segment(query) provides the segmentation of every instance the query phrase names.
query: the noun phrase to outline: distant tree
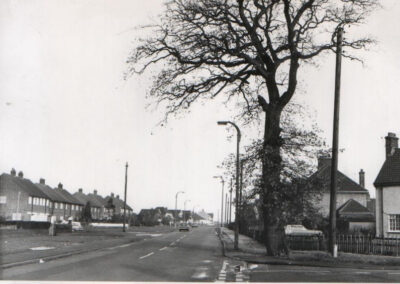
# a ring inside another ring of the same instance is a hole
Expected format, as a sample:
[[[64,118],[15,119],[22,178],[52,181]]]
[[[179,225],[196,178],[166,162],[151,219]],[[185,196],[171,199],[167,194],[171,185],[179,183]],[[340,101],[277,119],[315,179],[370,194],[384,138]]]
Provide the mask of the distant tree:
[[[107,202],[105,206],[105,207],[109,213],[112,221],[114,222],[118,220],[115,220],[115,206],[113,202],[113,198],[111,197],[110,196],[107,200]]]
[[[92,220],[91,209],[91,205],[89,201],[88,200],[83,208],[81,215],[81,220],[85,221],[86,222],[90,222]]]
[[[152,31],[133,52],[128,61],[130,65],[130,73],[140,73],[155,64],[158,72],[149,93],[157,102],[166,108],[166,118],[170,115],[189,108],[194,102],[212,99],[221,94],[225,94],[228,101],[235,96],[243,101],[237,115],[245,121],[251,121],[263,117],[265,123],[262,141],[262,192],[261,196],[265,218],[265,243],[268,254],[273,255],[277,253],[276,245],[271,242],[275,233],[279,230],[278,221],[279,213],[274,210],[279,207],[279,192],[281,188],[281,173],[283,169],[281,150],[283,143],[281,132],[282,111],[292,99],[297,88],[300,67],[308,63],[314,63],[324,52],[335,51],[337,31],[345,26],[348,31],[352,27],[364,22],[366,18],[378,5],[378,0],[187,0],[171,0],[166,2],[166,12],[160,19],[160,23],[152,26]],[[354,38],[347,34],[343,42],[343,56],[353,59],[359,59],[353,54],[347,52],[351,49],[363,49],[373,42],[369,37]]]

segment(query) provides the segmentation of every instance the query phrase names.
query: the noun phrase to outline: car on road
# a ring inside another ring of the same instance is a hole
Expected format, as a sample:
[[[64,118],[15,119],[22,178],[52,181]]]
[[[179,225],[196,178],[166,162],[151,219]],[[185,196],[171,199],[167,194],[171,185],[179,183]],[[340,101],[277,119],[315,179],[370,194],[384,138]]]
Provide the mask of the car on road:
[[[186,223],[182,223],[180,224],[179,225],[178,230],[181,231],[190,231],[190,226]]]
[[[302,225],[286,225],[284,229],[285,231],[285,235],[290,236],[321,236],[323,235],[322,231],[318,230],[310,230],[306,228]]]
[[[80,222],[76,222],[72,221],[71,223],[72,229],[72,231],[83,231],[83,228]]]

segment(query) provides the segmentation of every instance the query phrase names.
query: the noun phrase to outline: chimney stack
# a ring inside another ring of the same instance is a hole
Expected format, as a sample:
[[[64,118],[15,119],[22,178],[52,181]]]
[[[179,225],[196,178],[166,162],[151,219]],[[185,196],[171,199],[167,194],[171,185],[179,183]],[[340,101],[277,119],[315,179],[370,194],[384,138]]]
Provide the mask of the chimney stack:
[[[95,188],[93,192],[94,192],[94,195],[97,195],[97,190]]]
[[[116,195],[116,198],[119,199],[119,195]]]
[[[58,189],[62,189],[63,188],[63,184],[61,183],[58,184]]]
[[[83,192],[82,188],[79,188],[78,191],[80,193],[82,193]]]
[[[45,184],[45,179],[44,178],[40,178],[39,183],[41,184]]]
[[[395,133],[393,133],[389,132],[387,136],[385,138],[386,157],[387,158],[391,156],[394,152],[394,150],[398,148],[398,138],[397,138]]]
[[[114,198],[114,193],[111,193],[111,197]]]
[[[18,176],[19,178],[23,178],[23,172],[21,171],[19,171]]]
[[[359,173],[359,185],[363,188],[365,188],[365,173],[362,168]]]
[[[12,168],[10,173],[12,176],[16,176],[16,170],[13,168]]]
[[[330,156],[320,156],[318,159],[318,170],[319,170],[324,167],[327,166],[331,166],[332,160]]]

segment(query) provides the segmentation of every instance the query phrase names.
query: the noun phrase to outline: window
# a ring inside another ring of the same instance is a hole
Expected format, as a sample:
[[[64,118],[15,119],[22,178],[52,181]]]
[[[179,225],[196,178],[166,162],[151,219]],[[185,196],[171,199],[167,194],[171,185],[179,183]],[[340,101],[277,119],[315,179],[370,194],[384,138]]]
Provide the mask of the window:
[[[55,204],[55,209],[59,209],[58,208],[59,203],[57,202],[53,203]]]
[[[28,204],[30,204],[31,205],[33,201],[32,200],[32,196],[29,196],[28,199]]]
[[[389,231],[400,231],[400,214],[392,214],[390,215],[389,216]]]
[[[60,209],[64,209],[64,204],[62,203],[60,203]]]
[[[7,196],[0,196],[0,204],[6,204],[6,199],[7,201],[6,197]]]

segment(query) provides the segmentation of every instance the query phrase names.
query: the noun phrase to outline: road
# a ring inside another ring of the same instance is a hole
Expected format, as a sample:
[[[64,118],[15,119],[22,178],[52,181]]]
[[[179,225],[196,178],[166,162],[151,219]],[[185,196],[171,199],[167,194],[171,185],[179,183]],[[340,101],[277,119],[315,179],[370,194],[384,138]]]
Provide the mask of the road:
[[[98,281],[102,280],[109,281],[195,281],[236,280],[236,273],[232,272],[227,260],[223,258],[221,245],[213,227],[199,227],[187,232],[174,232],[150,237],[142,241],[118,246],[88,253],[76,255],[44,263],[38,263],[10,268],[3,271],[2,278],[8,280],[78,280],[82,281],[89,280]],[[243,280],[242,275],[238,272],[238,280]]]
[[[400,282],[400,271],[390,270],[369,270],[334,268],[309,267],[282,265],[263,265],[247,264],[243,262],[223,257],[221,245],[213,227],[200,227],[187,232],[175,232],[162,234],[150,235],[141,241],[126,244],[62,258],[43,263],[38,263],[4,269],[1,278],[5,280],[26,280],[105,281],[173,281],[177,282],[186,281],[194,282],[203,281],[213,281],[240,282],[246,281],[257,282]]]

